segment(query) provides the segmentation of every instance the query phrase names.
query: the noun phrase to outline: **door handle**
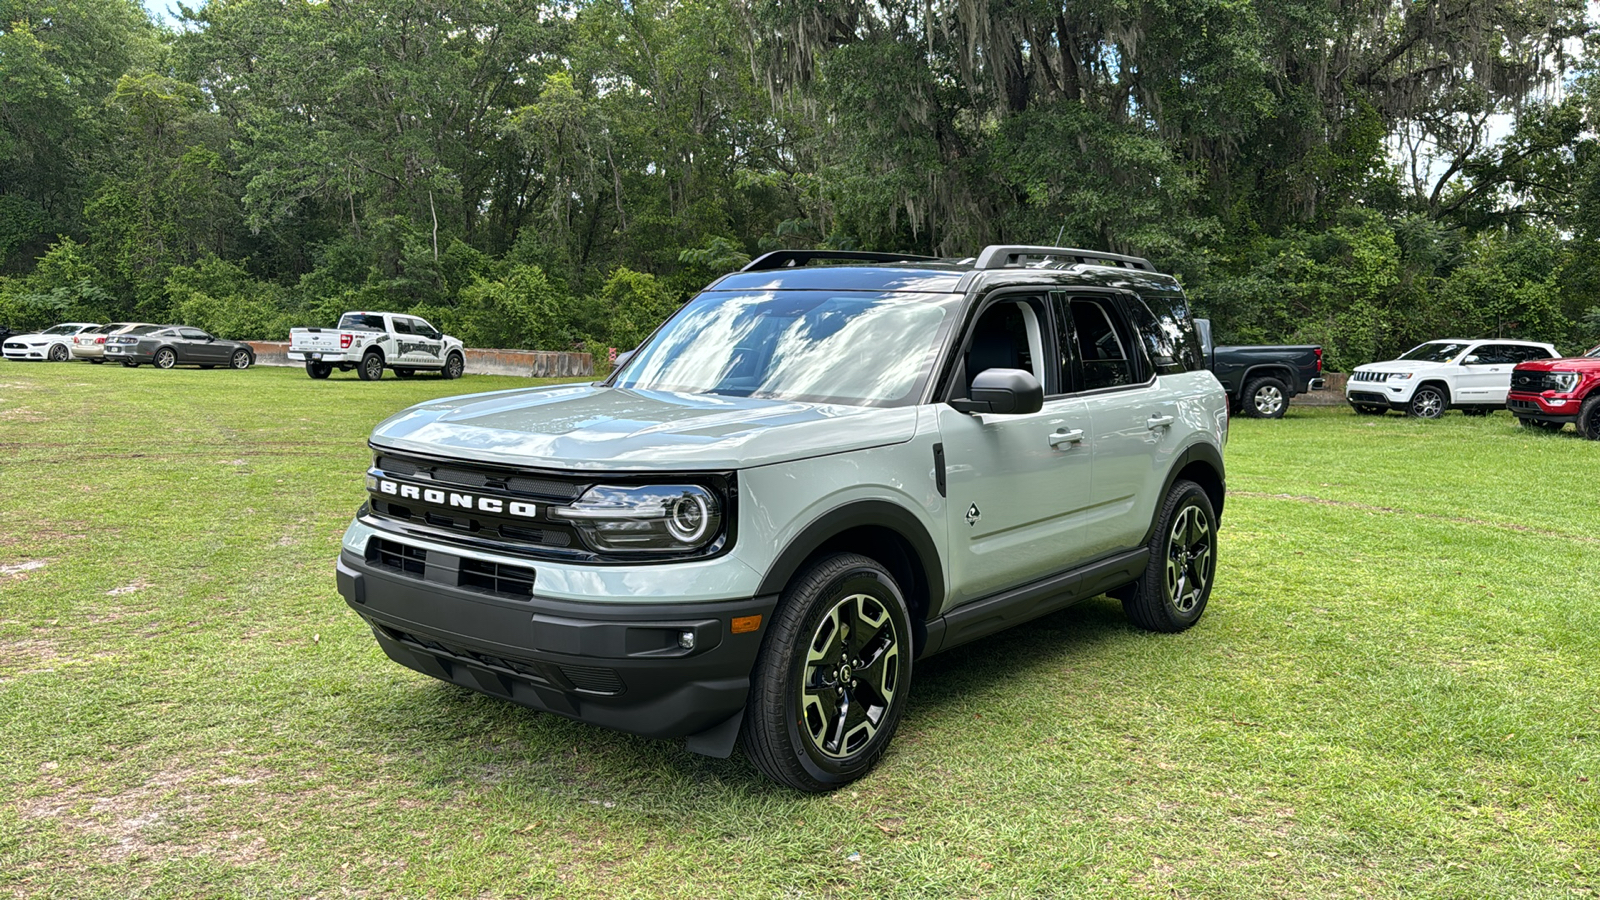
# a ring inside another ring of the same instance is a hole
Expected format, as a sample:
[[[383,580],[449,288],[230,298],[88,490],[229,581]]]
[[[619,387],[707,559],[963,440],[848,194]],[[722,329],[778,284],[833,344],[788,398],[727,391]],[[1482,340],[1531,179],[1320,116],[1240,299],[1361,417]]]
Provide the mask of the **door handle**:
[[[1084,437],[1084,432],[1080,429],[1075,429],[1070,431],[1060,431],[1053,433],[1048,436],[1048,443],[1053,448],[1059,447],[1064,444],[1076,444],[1081,443]]]
[[[1175,417],[1167,415],[1154,416],[1147,420],[1147,425],[1150,430],[1154,430],[1172,425],[1175,421]]]

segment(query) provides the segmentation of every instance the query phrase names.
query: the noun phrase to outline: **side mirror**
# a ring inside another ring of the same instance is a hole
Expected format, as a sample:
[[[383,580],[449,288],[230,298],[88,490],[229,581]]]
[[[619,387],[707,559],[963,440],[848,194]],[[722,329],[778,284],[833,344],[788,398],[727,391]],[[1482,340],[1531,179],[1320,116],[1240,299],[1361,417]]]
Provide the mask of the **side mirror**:
[[[612,370],[620,369],[635,353],[637,348],[618,353],[612,364]]]
[[[1462,365],[1474,365],[1479,364],[1480,360],[1479,356],[1475,355],[1468,355],[1462,361]]]
[[[973,380],[968,399],[950,400],[951,407],[963,413],[1026,414],[1042,410],[1043,388],[1039,381],[1028,371],[1016,369],[990,368],[979,373]]]

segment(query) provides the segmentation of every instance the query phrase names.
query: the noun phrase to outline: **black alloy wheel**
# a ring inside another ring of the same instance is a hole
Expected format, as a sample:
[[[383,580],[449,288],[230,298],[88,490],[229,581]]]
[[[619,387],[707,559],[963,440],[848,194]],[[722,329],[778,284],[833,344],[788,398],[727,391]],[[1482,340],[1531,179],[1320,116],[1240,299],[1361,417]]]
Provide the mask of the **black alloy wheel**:
[[[1172,487],[1162,507],[1149,543],[1150,559],[1140,580],[1111,593],[1122,600],[1125,613],[1134,625],[1151,631],[1172,633],[1185,630],[1198,621],[1205,610],[1214,581],[1217,557],[1217,520],[1209,495],[1196,483],[1180,479]]]
[[[1288,390],[1283,381],[1273,377],[1259,377],[1252,380],[1246,384],[1243,394],[1243,410],[1246,416],[1251,418],[1272,419],[1282,418],[1288,406]]]
[[[441,371],[441,376],[448,381],[461,377],[464,371],[464,358],[460,353],[452,352],[447,356],[445,364]]]
[[[771,779],[802,791],[821,792],[836,789],[865,775],[883,755],[898,725],[909,690],[914,650],[910,638],[910,620],[903,596],[892,576],[876,561],[857,554],[841,553],[821,559],[796,578],[785,592],[767,635],[753,676],[742,736],[747,756]]]
[[[1600,441],[1600,391],[1594,391],[1582,404],[1577,421],[1577,430],[1579,435],[1590,440]]]
[[[249,368],[253,361],[252,354],[247,350],[241,348],[235,351],[232,355],[230,362],[232,369],[241,370]]]
[[[66,346],[60,344],[56,344],[51,347],[47,354],[48,360],[54,362],[66,361],[70,357],[70,352]]]
[[[305,364],[307,373],[310,378],[319,380],[326,379],[330,376],[332,369],[332,365],[324,362],[308,361]]]
[[[177,355],[171,348],[160,348],[155,353],[152,360],[153,365],[160,369],[171,369],[177,364]]]
[[[1408,412],[1412,417],[1424,419],[1439,419],[1449,407],[1448,398],[1443,389],[1435,385],[1429,384],[1417,388],[1408,406]]]
[[[358,368],[358,375],[361,380],[370,381],[376,381],[381,379],[384,371],[384,364],[382,356],[376,352],[368,352],[362,359]]]

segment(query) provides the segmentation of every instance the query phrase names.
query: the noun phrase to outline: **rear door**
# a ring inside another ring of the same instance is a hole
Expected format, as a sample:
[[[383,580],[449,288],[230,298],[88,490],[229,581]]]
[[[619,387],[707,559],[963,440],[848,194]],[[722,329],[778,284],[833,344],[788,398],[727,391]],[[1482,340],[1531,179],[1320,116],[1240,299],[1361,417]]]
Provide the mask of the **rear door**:
[[[1080,363],[1076,378],[1088,416],[1093,475],[1084,529],[1083,550],[1090,559],[1139,546],[1153,518],[1166,467],[1174,451],[1178,408],[1177,398],[1161,387],[1135,322],[1148,319],[1148,327],[1157,327],[1153,314],[1132,294],[1108,291],[1056,293],[1052,298],[1064,330],[1060,338]]]
[[[1070,393],[1062,374],[1072,375],[1072,361],[1062,357],[1046,296],[1034,293],[989,298],[961,342],[961,364],[945,399],[966,396],[972,378],[987,368],[1014,368],[1032,372],[1045,388],[1046,399],[1040,412],[1019,415],[965,414],[941,403],[938,413],[947,477],[952,604],[959,604],[1062,571],[1083,562],[1082,520],[1090,503],[1090,425],[1084,402]]]
[[[434,339],[432,327],[422,320],[404,316],[395,316],[395,326],[398,334],[404,328],[404,336],[400,338],[405,348],[408,365],[423,368],[436,368],[442,365],[442,341]]]

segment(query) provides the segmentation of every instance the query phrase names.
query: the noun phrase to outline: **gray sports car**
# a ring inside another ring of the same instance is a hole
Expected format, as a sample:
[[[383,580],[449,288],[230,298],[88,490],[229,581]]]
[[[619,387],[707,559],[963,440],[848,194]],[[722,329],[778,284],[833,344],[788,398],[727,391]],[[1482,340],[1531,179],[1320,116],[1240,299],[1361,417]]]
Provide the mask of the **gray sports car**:
[[[107,337],[103,357],[108,361],[120,361],[126,366],[134,368],[146,362],[164,370],[177,365],[195,365],[205,368],[223,366],[245,370],[255,362],[254,350],[246,343],[219,339],[200,329],[168,325],[142,333],[126,333]]]

